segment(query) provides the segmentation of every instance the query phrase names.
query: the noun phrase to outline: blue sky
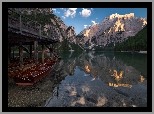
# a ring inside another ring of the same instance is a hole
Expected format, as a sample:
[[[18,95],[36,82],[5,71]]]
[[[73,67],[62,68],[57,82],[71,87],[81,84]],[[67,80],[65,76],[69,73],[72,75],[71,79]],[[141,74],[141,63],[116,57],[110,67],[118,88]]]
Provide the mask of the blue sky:
[[[76,35],[80,33],[84,28],[88,27],[94,23],[101,23],[104,19],[104,18],[116,13],[122,15],[132,13],[134,13],[135,18],[136,17],[140,17],[144,18],[147,17],[147,9],[145,8],[53,8],[53,12],[56,16],[60,17],[67,26],[74,26],[75,28]]]

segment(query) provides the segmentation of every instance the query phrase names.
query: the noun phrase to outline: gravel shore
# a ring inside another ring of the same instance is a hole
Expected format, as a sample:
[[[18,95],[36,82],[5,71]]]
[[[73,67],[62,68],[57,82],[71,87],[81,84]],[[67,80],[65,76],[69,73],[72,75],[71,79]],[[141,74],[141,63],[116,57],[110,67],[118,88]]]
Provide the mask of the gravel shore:
[[[15,83],[13,79],[11,78],[8,79],[8,107],[33,107],[44,106],[47,99],[51,97],[52,96],[52,92],[53,88],[51,87],[54,87],[54,83],[52,80],[51,82],[52,78],[50,75],[52,74],[50,74],[43,79],[32,86],[19,86]]]
[[[147,54],[147,51],[139,51],[141,52],[137,52],[140,53]]]
[[[132,88],[127,88],[121,87],[115,88],[108,86],[105,82],[104,84],[101,80],[97,80],[91,81],[91,76],[82,77],[81,75],[69,76],[65,77],[65,80],[57,82],[55,79],[54,74],[49,74],[48,76],[43,79],[32,86],[17,86],[15,83],[12,78],[8,79],[8,107],[146,107],[147,105],[147,95],[146,90],[147,92],[146,82],[135,85],[134,84]]]

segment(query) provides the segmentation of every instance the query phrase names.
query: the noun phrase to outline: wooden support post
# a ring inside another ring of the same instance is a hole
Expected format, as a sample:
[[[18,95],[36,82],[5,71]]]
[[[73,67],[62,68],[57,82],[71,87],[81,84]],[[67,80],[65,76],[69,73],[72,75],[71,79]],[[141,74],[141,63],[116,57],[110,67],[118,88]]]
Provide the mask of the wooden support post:
[[[11,55],[12,49],[10,45],[9,53],[10,59],[12,58]]]
[[[22,67],[23,63],[23,53],[22,42],[19,42],[19,46],[20,54],[20,67]]]
[[[40,40],[41,38],[41,25],[40,23],[39,35],[40,35]]]
[[[8,44],[8,65],[10,62],[11,52],[11,48]]]
[[[8,65],[10,63],[9,52],[9,45],[8,48]]]
[[[51,45],[48,47],[52,49],[50,57],[51,56],[53,59],[53,44],[49,44]]]
[[[20,33],[22,33],[22,24],[21,17],[21,13],[20,15]]]
[[[20,58],[20,44],[18,49],[19,51],[19,55],[18,55]]]
[[[30,58],[32,58],[32,45],[30,43]]]
[[[49,29],[49,35],[48,36],[50,40],[51,38],[51,29]]]
[[[55,57],[55,54],[54,43],[52,45],[52,49],[53,57]]]
[[[44,54],[45,48],[44,50],[44,45],[42,45],[42,62],[44,65]]]
[[[34,41],[34,57],[35,65],[39,64],[38,63],[38,41]]]
[[[13,60],[14,58],[14,47],[13,49]]]

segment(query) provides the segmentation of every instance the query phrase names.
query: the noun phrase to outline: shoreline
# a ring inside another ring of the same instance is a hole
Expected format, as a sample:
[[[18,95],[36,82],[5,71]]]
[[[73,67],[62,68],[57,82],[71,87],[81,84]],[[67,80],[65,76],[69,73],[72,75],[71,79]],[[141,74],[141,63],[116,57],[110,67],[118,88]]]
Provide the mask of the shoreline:
[[[147,51],[141,51],[137,53],[147,54]]]
[[[96,52],[132,52],[134,51],[93,51]],[[133,52],[135,53],[147,54],[147,51],[138,51],[140,52]],[[15,51],[14,53],[20,53],[16,51]],[[28,53],[25,51],[23,51],[23,53]],[[38,53],[42,52],[43,51],[38,51]],[[34,53],[34,51],[31,52]]]
[[[14,51],[14,53],[20,53],[18,51]],[[23,53],[28,53],[25,51],[23,51]],[[43,51],[39,51],[37,52],[41,52]],[[34,53],[34,51],[31,52]],[[12,51],[11,53],[13,53]]]
[[[130,51],[120,51],[123,52],[131,52],[136,53],[147,54],[147,51],[138,51],[140,52],[134,51],[136,52]],[[118,50],[118,52],[119,52],[119,51]]]

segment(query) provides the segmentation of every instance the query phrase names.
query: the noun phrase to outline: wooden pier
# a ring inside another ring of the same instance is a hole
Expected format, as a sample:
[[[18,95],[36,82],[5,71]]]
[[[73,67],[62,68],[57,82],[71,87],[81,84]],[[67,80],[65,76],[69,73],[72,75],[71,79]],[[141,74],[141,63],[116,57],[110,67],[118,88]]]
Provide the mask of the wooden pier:
[[[53,65],[52,63],[49,67],[47,64],[47,61],[45,61],[44,54],[45,48],[44,46],[50,45],[59,42],[58,37],[55,37],[55,35],[52,36],[51,33],[51,29],[49,29],[43,26],[37,22],[30,19],[26,17],[19,12],[15,11],[11,8],[8,8],[8,77],[13,77],[18,85],[33,85],[33,82],[36,82],[46,75],[51,71]],[[13,57],[12,59],[11,57],[11,47],[13,47],[14,46],[19,46],[19,57],[14,58],[14,54]],[[42,60],[38,59],[38,45],[41,45],[42,47]],[[34,76],[32,72],[34,71],[31,69],[35,69],[36,72],[35,73],[37,72],[36,76],[40,74],[40,72],[38,71],[41,71],[41,76],[38,76],[41,78],[31,78]],[[27,50],[25,51],[29,53],[29,58],[24,58],[23,55],[23,50]],[[22,83],[26,81],[24,81],[22,80],[21,82],[21,79],[30,79],[34,81],[32,82]],[[55,61],[56,57],[52,57],[52,59],[50,58],[48,58],[48,60],[53,61]],[[27,72],[27,78],[23,78],[23,75],[24,77]],[[47,70],[40,70],[38,68],[43,68]],[[30,48],[25,47],[25,45],[29,45]],[[52,50],[53,46],[52,47],[47,47],[51,50]],[[46,31],[48,32],[44,32],[44,29],[48,30]],[[34,49],[33,51],[32,49],[32,45]],[[26,64],[29,67],[27,68]],[[34,51],[34,53],[31,52]],[[25,70],[26,68],[28,69],[26,70]]]

